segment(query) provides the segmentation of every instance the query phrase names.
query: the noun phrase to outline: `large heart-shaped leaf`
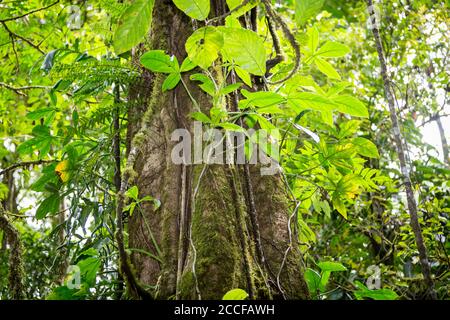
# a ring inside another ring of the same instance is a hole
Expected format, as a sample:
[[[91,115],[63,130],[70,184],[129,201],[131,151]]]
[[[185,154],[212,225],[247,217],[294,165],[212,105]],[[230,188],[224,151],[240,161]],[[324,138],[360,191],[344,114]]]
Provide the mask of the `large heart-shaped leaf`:
[[[152,13],[154,5],[154,0],[135,0],[126,10],[123,14],[120,19],[119,25],[116,30],[113,39],[113,45],[116,53],[121,54],[131,49],[136,45],[139,44],[148,32],[151,26],[152,20]]]
[[[254,32],[250,30],[235,28],[222,27],[221,29],[224,35],[224,45],[221,51],[225,59],[231,62],[232,61],[244,70],[255,75],[263,76],[266,71],[266,54],[263,40]]]
[[[218,57],[219,50],[221,49],[224,44],[223,34],[214,27],[203,27],[194,32],[187,40],[185,46],[187,52],[190,60],[202,68],[207,69]]]
[[[208,17],[210,10],[210,0],[173,0],[174,4],[187,15],[190,17],[194,19],[200,20],[204,20]]]

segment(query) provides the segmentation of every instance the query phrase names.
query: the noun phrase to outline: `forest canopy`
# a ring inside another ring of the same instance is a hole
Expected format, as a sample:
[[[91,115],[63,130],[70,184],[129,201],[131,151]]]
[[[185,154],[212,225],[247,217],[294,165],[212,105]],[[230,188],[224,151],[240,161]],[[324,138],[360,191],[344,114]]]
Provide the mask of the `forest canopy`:
[[[363,300],[450,299],[450,277],[450,184],[449,29],[449,1],[417,0],[73,0],[0,0],[0,299],[74,300],[185,299],[258,300],[262,299]]]

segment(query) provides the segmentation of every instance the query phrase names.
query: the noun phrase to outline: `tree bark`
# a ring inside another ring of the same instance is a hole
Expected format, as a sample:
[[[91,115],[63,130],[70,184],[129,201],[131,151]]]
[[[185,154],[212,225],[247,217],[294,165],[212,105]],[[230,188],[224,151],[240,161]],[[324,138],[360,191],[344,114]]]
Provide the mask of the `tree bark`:
[[[131,256],[138,280],[145,285],[154,286],[155,298],[219,299],[230,289],[241,288],[247,291],[251,298],[278,298],[303,299],[308,298],[307,287],[303,277],[302,257],[295,243],[290,243],[288,228],[290,204],[280,175],[262,177],[258,166],[249,166],[249,175],[252,188],[251,192],[244,180],[244,167],[219,165],[175,165],[171,159],[171,150],[178,142],[171,141],[171,133],[179,127],[193,131],[193,123],[189,115],[194,109],[188,93],[181,84],[169,92],[161,92],[162,76],[143,71],[142,78],[131,91],[132,97],[140,102],[138,107],[130,109],[129,138],[131,148],[138,147],[139,151],[134,165],[133,182],[139,189],[141,198],[148,195],[161,200],[161,206],[156,210],[150,202],[142,203],[142,212],[131,215],[128,226],[129,247],[144,250],[160,258],[155,259],[143,254],[136,253]],[[170,54],[174,54],[180,62],[187,56],[183,45],[193,30],[192,21],[167,0],[155,0],[151,35],[151,49],[163,49]],[[208,96],[189,80],[189,73],[182,77],[188,89],[203,111],[207,113],[212,104]],[[260,237],[267,265],[261,265],[252,228],[251,209],[256,211]],[[225,13],[225,1],[215,0],[211,2],[213,16]],[[145,134],[132,136],[145,125]],[[136,48],[135,56],[142,54],[142,48]],[[220,68],[214,71],[220,76]],[[287,247],[289,254],[284,258]],[[274,277],[281,274],[279,281]]]
[[[434,285],[431,274],[431,269],[426,248],[423,237],[421,227],[419,222],[417,205],[415,199],[409,172],[406,161],[405,148],[395,107],[394,98],[391,88],[391,80],[388,74],[386,61],[384,54],[379,30],[377,26],[377,22],[372,0],[367,0],[368,8],[372,26],[372,30],[380,63],[381,73],[383,80],[385,95],[388,103],[392,125],[392,129],[401,171],[406,193],[408,210],[410,215],[410,221],[412,230],[413,230],[417,247],[419,253],[420,263],[425,282],[427,286],[429,295],[432,299],[436,299],[436,294],[434,289]]]

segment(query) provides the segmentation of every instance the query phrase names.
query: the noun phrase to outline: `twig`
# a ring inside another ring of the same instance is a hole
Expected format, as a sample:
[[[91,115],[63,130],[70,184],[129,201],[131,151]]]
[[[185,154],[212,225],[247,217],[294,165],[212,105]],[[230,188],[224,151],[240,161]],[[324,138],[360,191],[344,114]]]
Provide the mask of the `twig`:
[[[7,84],[3,82],[0,82],[0,87],[3,87],[12,91],[13,91],[19,95],[24,96],[26,96],[26,94],[21,91],[23,91],[37,89],[48,89],[52,87],[46,86],[35,85],[33,86],[27,86],[17,87]]]
[[[14,164],[9,167],[6,168],[1,171],[0,172],[0,176],[8,172],[16,169],[16,168],[42,164],[49,163],[56,161],[57,160],[38,160],[34,161],[21,162]]]
[[[6,22],[20,19],[37,12],[42,11],[51,7],[59,3],[60,1],[58,0],[57,1],[47,6],[30,11],[21,15],[4,19],[0,19],[0,22]]]
[[[3,22],[1,22],[5,29],[10,35],[13,38],[17,38],[22,40],[29,44],[32,47],[38,51],[42,54],[46,54],[45,53],[38,45],[36,45],[30,40],[10,30],[6,23],[2,21]]]

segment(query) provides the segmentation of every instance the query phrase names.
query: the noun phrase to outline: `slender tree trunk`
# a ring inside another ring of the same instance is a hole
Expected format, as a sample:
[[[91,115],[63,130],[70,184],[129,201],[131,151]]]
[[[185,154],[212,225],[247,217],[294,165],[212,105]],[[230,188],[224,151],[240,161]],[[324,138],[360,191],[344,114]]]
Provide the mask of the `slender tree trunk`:
[[[431,274],[431,270],[426,247],[424,242],[420,224],[419,224],[417,204],[415,200],[409,172],[406,161],[405,148],[395,107],[394,98],[391,89],[391,81],[387,70],[387,66],[383,50],[382,43],[377,23],[372,0],[367,0],[369,13],[372,25],[372,30],[381,67],[381,74],[383,79],[385,95],[389,106],[393,135],[399,160],[403,180],[405,187],[411,226],[414,233],[416,243],[419,254],[420,262],[423,276],[428,289],[428,292],[431,298],[436,299],[436,294],[434,289],[434,285]]]
[[[156,298],[219,299],[230,289],[241,288],[247,291],[252,298],[308,298],[307,287],[303,277],[302,259],[295,242],[291,243],[288,225],[290,207],[289,200],[280,176],[261,176],[258,166],[249,166],[247,174],[243,166],[203,165],[175,165],[171,159],[171,150],[179,141],[171,141],[171,132],[181,127],[193,132],[193,124],[189,114],[195,109],[186,90],[180,83],[175,89],[165,93],[161,91],[163,77],[143,71],[141,81],[131,88],[130,95],[140,104],[130,110],[128,132],[129,151],[138,148],[132,183],[138,186],[141,198],[148,195],[161,200],[161,206],[156,210],[150,202],[142,203],[142,212],[133,213],[128,225],[129,247],[144,250],[157,257],[156,259],[144,254],[133,254],[132,259],[137,278],[143,284],[155,287]],[[151,35],[151,49],[162,49],[183,61],[186,56],[183,44],[194,29],[191,20],[175,7],[171,0],[156,0]],[[211,103],[207,95],[191,82],[188,74],[182,77],[189,91],[204,112],[208,113]],[[225,1],[211,0],[212,15],[219,15],[225,12]],[[256,243],[260,242],[266,262],[262,266]],[[142,48],[136,48],[134,57],[142,53]],[[217,77],[221,77],[221,69],[216,68]],[[258,229],[260,241],[255,235],[254,228]]]
[[[441,117],[438,115],[436,115],[435,120],[439,130],[441,141],[442,148],[443,152],[444,162],[445,163],[448,165],[450,165],[450,158],[448,142],[447,141],[444,128],[442,124]]]

